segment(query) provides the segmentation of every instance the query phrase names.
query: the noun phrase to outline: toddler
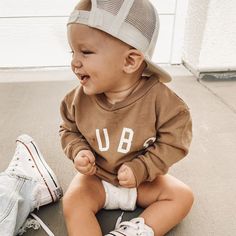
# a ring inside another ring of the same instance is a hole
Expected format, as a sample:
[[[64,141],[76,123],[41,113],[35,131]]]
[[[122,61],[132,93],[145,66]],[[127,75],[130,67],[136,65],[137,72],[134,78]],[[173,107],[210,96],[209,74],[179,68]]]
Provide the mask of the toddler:
[[[163,83],[171,81],[170,75],[151,61],[159,29],[158,13],[148,0],[85,0],[79,2],[70,16],[68,24],[68,39],[72,52],[72,58],[71,67],[81,84],[66,95],[61,104],[61,113],[63,121],[60,128],[61,141],[63,149],[67,157],[73,161],[78,173],[71,182],[63,200],[63,207],[65,219],[69,235],[82,236],[101,236],[102,232],[95,215],[102,208],[111,209],[134,210],[137,205],[145,209],[139,217],[127,222],[120,222],[112,232],[106,235],[123,235],[132,236],[136,235],[151,236],[163,235],[180,222],[188,214],[193,202],[193,195],[191,190],[182,182],[167,174],[168,168],[187,154],[191,139],[192,125],[188,107],[179,97]]]

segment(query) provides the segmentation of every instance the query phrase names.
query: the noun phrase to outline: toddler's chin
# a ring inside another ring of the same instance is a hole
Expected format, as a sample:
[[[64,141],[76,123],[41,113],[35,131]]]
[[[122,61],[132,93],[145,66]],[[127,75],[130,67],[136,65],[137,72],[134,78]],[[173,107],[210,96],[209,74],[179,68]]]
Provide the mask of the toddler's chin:
[[[90,96],[93,95],[97,94],[98,93],[94,90],[89,89],[85,87],[83,87],[83,90],[85,94]]]

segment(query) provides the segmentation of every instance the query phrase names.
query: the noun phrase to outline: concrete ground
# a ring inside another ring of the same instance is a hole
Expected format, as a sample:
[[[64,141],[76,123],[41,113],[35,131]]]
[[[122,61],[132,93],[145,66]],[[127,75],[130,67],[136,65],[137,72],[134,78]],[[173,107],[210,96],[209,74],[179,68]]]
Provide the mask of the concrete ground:
[[[199,81],[183,68],[169,68],[174,78],[169,85],[179,96],[183,98],[190,107],[192,115],[194,136],[189,155],[171,168],[170,173],[189,185],[195,193],[195,202],[191,211],[184,221],[166,235],[171,236],[231,236],[236,235],[236,169],[235,165],[236,155],[236,81],[215,81],[209,80]],[[6,168],[14,153],[16,136],[25,133],[31,135],[35,140],[48,163],[56,173],[65,192],[73,176],[76,173],[71,162],[66,158],[61,150],[58,132],[58,128],[60,123],[59,104],[65,93],[78,84],[77,80],[72,80],[71,74],[66,70],[58,71],[29,71],[18,72],[4,71],[0,72],[0,81],[6,81],[0,84],[0,172]],[[61,202],[43,207],[36,213],[49,227],[56,236],[63,236],[67,235],[62,213]],[[120,211],[102,211],[98,215],[104,233],[113,228]],[[34,231],[30,230],[24,235],[29,236],[47,235],[43,230]],[[124,218],[127,219],[137,215],[140,209],[134,213],[125,213]],[[52,82],[47,80],[52,78]],[[19,82],[23,80],[27,82]]]

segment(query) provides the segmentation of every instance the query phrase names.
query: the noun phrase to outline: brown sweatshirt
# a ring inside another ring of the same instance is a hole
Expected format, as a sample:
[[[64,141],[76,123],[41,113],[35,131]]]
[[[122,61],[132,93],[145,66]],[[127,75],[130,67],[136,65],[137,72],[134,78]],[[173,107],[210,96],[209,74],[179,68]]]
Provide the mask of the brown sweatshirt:
[[[124,163],[132,169],[136,178],[137,186],[144,181],[153,181],[159,174],[165,174],[170,166],[181,159],[187,154],[192,135],[192,124],[191,119],[187,105],[172,91],[167,86],[160,82],[155,77],[149,78],[142,78],[146,80],[142,87],[123,101],[111,105],[102,94],[91,96],[86,95],[81,87],[76,88],[66,95],[61,104],[61,113],[63,121],[60,127],[60,131],[62,147],[66,155],[72,160],[75,158],[79,151],[87,149],[93,151],[96,158],[97,171],[96,175],[102,179],[118,186],[117,174],[119,167]]]

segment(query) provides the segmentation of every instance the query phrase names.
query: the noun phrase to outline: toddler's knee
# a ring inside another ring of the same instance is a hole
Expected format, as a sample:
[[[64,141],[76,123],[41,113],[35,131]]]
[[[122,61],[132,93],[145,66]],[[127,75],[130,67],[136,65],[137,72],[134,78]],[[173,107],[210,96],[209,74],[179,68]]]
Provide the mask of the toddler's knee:
[[[63,198],[63,212],[65,217],[69,217],[73,212],[77,211],[77,212],[85,210],[91,211],[95,213],[97,213],[100,209],[101,207],[100,206],[97,198],[94,198],[94,193],[92,196],[91,194],[88,190],[82,187],[77,189],[76,190],[76,191],[67,191]]]
[[[86,199],[85,193],[79,189],[75,191],[71,191],[71,190],[66,192],[62,200],[63,210],[64,215],[65,217],[69,217],[75,210],[77,211],[81,211],[79,210],[87,207],[88,209],[89,205]],[[89,198],[89,196],[86,197]]]

